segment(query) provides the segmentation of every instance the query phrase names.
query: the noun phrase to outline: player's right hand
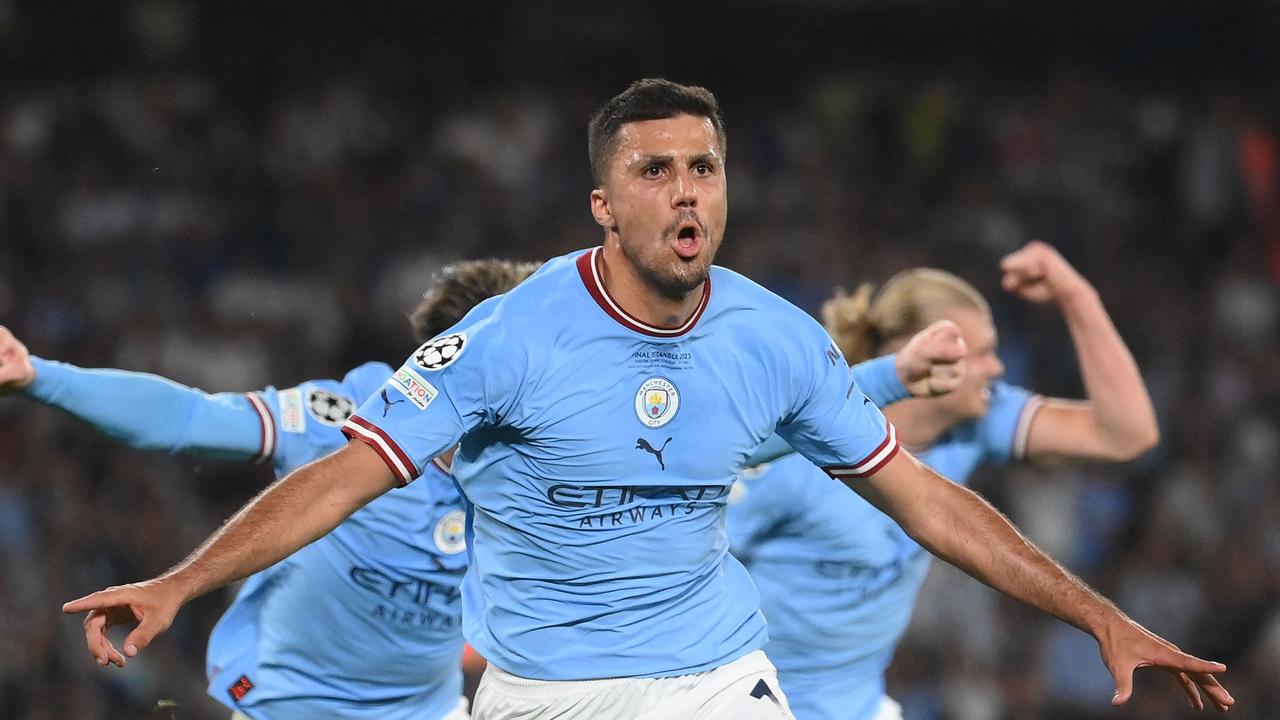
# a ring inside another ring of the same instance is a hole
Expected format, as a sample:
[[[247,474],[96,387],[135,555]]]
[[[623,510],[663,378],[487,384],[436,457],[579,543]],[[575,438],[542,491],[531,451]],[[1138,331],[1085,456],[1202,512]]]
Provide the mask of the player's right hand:
[[[965,375],[965,358],[967,349],[959,328],[955,323],[947,319],[935,322],[913,336],[896,354],[895,364],[901,383],[916,397],[937,397],[951,392],[959,386]]]
[[[4,326],[0,326],[0,396],[14,393],[33,383],[36,374],[27,348]]]
[[[159,578],[129,585],[111,587],[64,604],[63,611],[69,615],[89,611],[84,621],[85,637],[88,650],[100,666],[115,665],[124,668],[128,657],[133,657],[148,646],[153,639],[170,626],[176,613],[185,600],[185,594],[168,581]],[[112,626],[137,622],[137,626],[125,637],[122,652],[113,645],[108,636],[108,631]]]

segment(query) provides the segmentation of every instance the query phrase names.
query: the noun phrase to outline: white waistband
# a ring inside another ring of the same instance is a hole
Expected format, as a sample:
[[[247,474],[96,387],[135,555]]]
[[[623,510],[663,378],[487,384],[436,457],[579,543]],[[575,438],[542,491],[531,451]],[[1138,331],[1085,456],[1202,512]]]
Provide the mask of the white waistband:
[[[509,696],[521,698],[540,699],[596,693],[630,684],[659,682],[670,678],[618,678],[554,681],[530,679],[512,674],[490,663],[486,668],[483,682],[493,689]],[[726,673],[747,675],[759,671],[770,670],[774,667],[762,650],[756,650],[719,667],[689,675],[706,675],[712,673]],[[686,675],[672,677],[688,677]]]

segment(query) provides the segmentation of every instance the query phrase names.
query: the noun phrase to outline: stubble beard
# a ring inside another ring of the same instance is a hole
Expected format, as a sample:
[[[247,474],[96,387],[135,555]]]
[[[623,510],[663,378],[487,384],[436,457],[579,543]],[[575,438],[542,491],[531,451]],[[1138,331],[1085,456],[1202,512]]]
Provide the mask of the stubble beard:
[[[713,245],[709,237],[704,237],[705,248],[695,259],[683,260],[664,247],[651,252],[633,250],[624,243],[618,243],[644,283],[664,297],[672,300],[681,301],[705,282],[718,244]],[[670,259],[662,258],[664,254],[670,254]]]

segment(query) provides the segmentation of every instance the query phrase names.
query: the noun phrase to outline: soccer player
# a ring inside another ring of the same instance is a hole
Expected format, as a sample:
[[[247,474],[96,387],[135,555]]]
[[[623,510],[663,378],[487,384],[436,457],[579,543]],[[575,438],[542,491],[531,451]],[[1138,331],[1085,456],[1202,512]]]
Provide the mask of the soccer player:
[[[326,536],[248,579],[210,636],[206,660],[210,694],[226,706],[256,720],[308,719],[326,717],[430,720],[467,718],[459,661],[462,649],[460,584],[466,565],[463,504],[448,473],[449,452],[424,465],[424,477],[408,488],[381,497],[353,515]],[[89,370],[32,357],[13,335],[0,326],[0,392],[19,390],[36,400],[61,409],[133,447],[270,463],[281,476],[346,444],[340,426],[366,397],[391,406],[408,400],[379,389],[394,370],[380,361],[353,368],[341,381],[313,380],[288,389],[210,395],[152,375],[114,370]],[[486,260],[448,265],[410,318],[416,335],[423,341],[456,324],[475,304],[512,288],[537,268],[537,264]]]
[[[457,589],[465,567],[460,501],[447,476],[449,452],[433,461],[426,478],[369,504],[324,538],[249,579],[210,638],[207,665],[212,697],[256,718],[364,717],[465,718],[459,698],[458,647],[461,642],[461,600]],[[64,411],[132,447],[272,463],[281,474],[324,455],[346,442],[338,427],[362,399],[376,391],[393,370],[382,363],[370,362],[349,372],[342,381],[312,380],[291,389],[209,395],[152,375],[114,370],[90,370],[32,357],[20,341],[0,325],[0,395],[17,392]],[[965,353],[956,325],[942,320],[916,334],[895,354],[856,365],[851,371],[874,400],[885,405],[912,395],[937,395],[953,389],[963,376],[956,366]],[[487,260],[447,265],[410,320],[422,341],[457,323],[476,303],[509,290],[535,270],[537,264]],[[378,394],[384,403],[397,404],[407,399]]]
[[[886,511],[922,544],[995,586],[1092,633],[1122,687],[1138,665],[1155,664],[1183,674],[1187,695],[1198,703],[1200,686],[1223,708],[1232,701],[1213,675],[1226,667],[1190,657],[1143,629],[1039,552],[981,498],[935,474],[899,448],[896,430],[850,380],[844,359],[823,328],[798,309],[741,276],[712,264],[726,221],[725,140],[719,108],[708,90],[643,79],[606,103],[590,122],[588,146],[596,186],[589,195],[592,214],[604,231],[604,245],[551,260],[524,283],[411,354],[384,388],[410,401],[386,408],[379,398],[366,402],[343,427],[356,441],[280,480],[248,505],[179,565],[155,579],[93,593],[63,606],[66,613],[86,612],[86,642],[99,662],[119,655],[104,633],[110,625],[138,622],[123,642],[130,657],[147,645],[187,600],[278,560],[328,531],[373,498],[420,475],[432,458],[460,441],[452,471],[468,502],[470,567],[462,584],[466,638],[490,663],[476,696],[475,718],[792,718],[762,647],[767,636],[757,594],[743,566],[729,555],[722,521],[728,491],[751,452],[775,431],[801,453]]]
[[[920,267],[892,277],[871,304],[871,285],[865,285],[853,296],[837,295],[824,306],[825,325],[852,361],[893,350],[926,323],[949,318],[961,328],[968,348],[967,375],[958,389],[945,398],[909,400],[885,410],[900,431],[901,441],[941,475],[964,485],[980,463],[1058,457],[1113,461],[1130,460],[1153,446],[1159,437],[1155,414],[1136,365],[1093,288],[1051,246],[1034,241],[1002,261],[1004,288],[1029,301],[1055,304],[1066,319],[1075,344],[1088,398],[1084,403],[1043,398],[999,381],[1004,369],[996,355],[996,333],[987,301],[969,284],[949,273]],[[907,625],[929,563],[929,555],[888,517],[858,497],[821,480],[822,472],[796,454],[748,472],[727,519],[733,553],[747,566],[760,591],[771,634],[767,649],[798,719],[839,718],[887,720],[901,717],[896,703],[884,693],[884,672]]]

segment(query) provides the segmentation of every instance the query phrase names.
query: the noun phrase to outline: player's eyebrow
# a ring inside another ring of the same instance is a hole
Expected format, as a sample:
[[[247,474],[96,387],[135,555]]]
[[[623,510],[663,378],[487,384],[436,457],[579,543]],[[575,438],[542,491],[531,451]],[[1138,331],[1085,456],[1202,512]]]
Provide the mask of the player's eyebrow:
[[[709,152],[704,153],[700,153],[692,157],[690,161],[691,165],[701,164],[703,163],[714,166],[718,166],[720,162],[720,158],[717,154]]]
[[[674,161],[676,157],[672,154],[648,154],[650,155],[641,156],[635,159],[632,165],[639,165],[643,167],[647,167],[651,165],[670,166]]]
[[[662,154],[654,153],[635,158],[631,164],[632,166],[647,167],[651,165],[657,165],[666,167],[674,164],[678,158],[673,154]],[[690,166],[703,163],[714,166],[719,166],[720,162],[719,156],[712,152],[703,152],[690,157],[688,162]]]

